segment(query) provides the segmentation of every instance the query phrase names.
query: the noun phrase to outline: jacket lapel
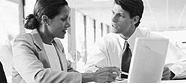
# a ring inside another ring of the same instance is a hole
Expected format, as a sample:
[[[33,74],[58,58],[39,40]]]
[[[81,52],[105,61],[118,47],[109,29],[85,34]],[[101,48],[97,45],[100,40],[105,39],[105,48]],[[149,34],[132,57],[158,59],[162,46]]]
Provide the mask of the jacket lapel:
[[[63,70],[63,71],[67,71],[67,63],[66,56],[63,51],[63,49],[62,51],[63,47],[64,46],[60,45],[59,40],[56,40],[54,39],[53,43],[56,49],[60,62],[61,66]]]
[[[45,68],[47,68],[51,67],[48,59],[47,55],[43,46],[43,43],[41,38],[37,30],[36,29],[32,31],[31,34],[31,35],[33,39],[33,41],[36,47],[36,52],[38,53],[39,61],[40,59],[43,64]]]
[[[49,61],[49,60],[45,51],[44,47],[43,46],[43,42],[37,30],[36,29],[31,32],[31,36],[33,37],[34,44],[35,44],[38,50],[37,51],[39,55],[39,58],[42,62],[45,68],[47,68],[51,67]],[[53,42],[56,49],[56,51],[58,55],[60,62],[61,68],[63,71],[67,71],[67,61],[64,53],[62,49],[60,48],[63,48],[58,41],[59,40],[55,40],[55,38]]]

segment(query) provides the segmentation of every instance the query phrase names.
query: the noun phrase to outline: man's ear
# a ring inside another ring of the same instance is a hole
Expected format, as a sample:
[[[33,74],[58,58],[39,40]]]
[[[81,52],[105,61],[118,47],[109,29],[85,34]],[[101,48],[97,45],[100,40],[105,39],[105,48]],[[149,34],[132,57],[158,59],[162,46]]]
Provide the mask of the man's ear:
[[[44,24],[49,25],[50,19],[49,20],[48,16],[44,15],[42,15],[41,19],[42,19],[41,23]]]
[[[133,23],[134,25],[139,22],[139,16],[135,16],[134,18],[133,16]]]

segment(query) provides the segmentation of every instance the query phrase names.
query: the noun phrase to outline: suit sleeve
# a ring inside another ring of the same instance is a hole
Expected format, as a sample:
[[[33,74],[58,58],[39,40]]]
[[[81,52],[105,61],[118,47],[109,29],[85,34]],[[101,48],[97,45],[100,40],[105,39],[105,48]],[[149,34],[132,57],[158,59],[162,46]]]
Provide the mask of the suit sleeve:
[[[107,45],[105,40],[104,38],[100,38],[94,45],[94,46],[91,50],[89,54],[88,52],[87,61],[85,67],[85,72],[91,73],[97,71],[99,67],[109,66],[108,65],[108,53],[107,48],[106,44]]]
[[[13,47],[13,66],[15,69],[21,76],[26,82],[31,83],[60,83],[65,82],[63,83],[73,82],[71,83],[76,82],[76,83],[81,82],[82,78],[82,75],[79,73],[72,72],[58,71],[54,71],[49,68],[44,68],[43,64],[42,63],[37,57],[34,53],[35,52],[33,44],[29,41],[28,37],[26,37],[22,35],[23,36],[19,36],[15,39]]]

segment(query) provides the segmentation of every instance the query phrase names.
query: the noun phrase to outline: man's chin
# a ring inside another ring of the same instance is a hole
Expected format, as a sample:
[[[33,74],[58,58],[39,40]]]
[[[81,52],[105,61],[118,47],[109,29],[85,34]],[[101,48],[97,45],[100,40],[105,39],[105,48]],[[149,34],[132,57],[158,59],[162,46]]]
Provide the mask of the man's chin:
[[[112,28],[111,32],[114,33],[120,33],[119,30],[115,29],[117,28]]]
[[[119,34],[121,32],[114,30],[110,31],[113,33]]]

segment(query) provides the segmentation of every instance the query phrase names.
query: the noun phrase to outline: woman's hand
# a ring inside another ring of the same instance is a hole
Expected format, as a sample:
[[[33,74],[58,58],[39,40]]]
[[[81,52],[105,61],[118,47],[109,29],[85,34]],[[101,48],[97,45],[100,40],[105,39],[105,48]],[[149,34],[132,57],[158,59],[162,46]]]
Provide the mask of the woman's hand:
[[[110,82],[115,81],[115,79],[119,74],[119,70],[120,72],[119,68],[115,67],[103,67],[105,68],[101,68],[99,69],[95,72],[93,78],[94,76],[94,81],[97,82]]]
[[[99,68],[96,72],[92,73],[82,73],[82,81],[83,83],[88,82],[97,82],[102,83],[115,81],[116,76],[120,75],[119,74],[119,70],[120,72],[119,68],[115,67],[105,67],[103,68]]]

